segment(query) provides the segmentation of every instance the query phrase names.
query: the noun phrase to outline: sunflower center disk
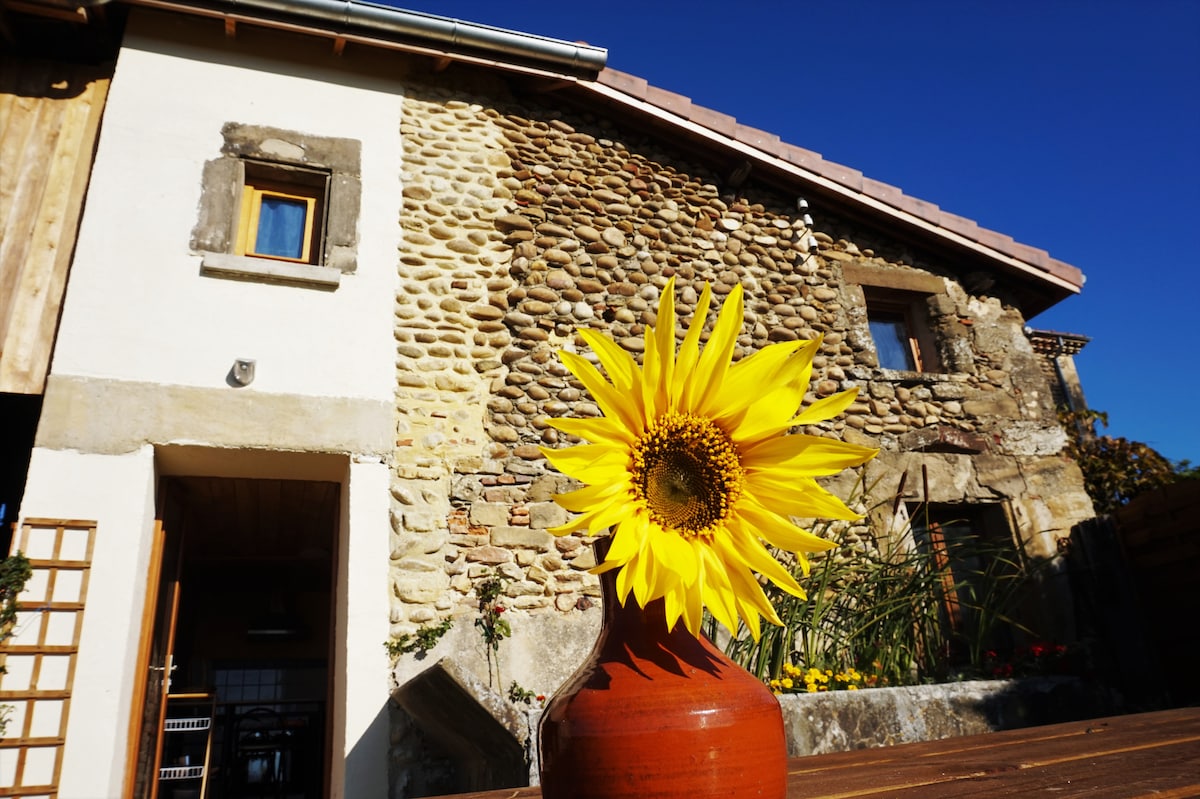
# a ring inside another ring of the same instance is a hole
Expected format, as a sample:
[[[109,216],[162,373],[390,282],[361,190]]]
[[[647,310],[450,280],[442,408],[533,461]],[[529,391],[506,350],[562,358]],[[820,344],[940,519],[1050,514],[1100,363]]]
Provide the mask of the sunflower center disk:
[[[709,419],[691,414],[670,413],[655,420],[633,448],[633,482],[654,521],[663,527],[686,537],[710,535],[715,527],[725,520],[741,493],[744,476],[736,448],[723,431]]]

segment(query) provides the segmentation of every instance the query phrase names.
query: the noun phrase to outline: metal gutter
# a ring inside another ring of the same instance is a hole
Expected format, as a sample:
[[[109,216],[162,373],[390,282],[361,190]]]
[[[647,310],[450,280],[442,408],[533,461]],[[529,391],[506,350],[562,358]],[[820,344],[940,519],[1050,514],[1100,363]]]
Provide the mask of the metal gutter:
[[[134,5],[149,5],[193,13],[226,15],[269,25],[272,20],[284,20],[321,29],[332,35],[345,34],[352,37],[390,41],[432,42],[453,48],[460,48],[504,59],[515,59],[575,72],[598,73],[606,66],[607,49],[429,14],[354,0],[172,0],[142,3],[137,0],[127,0]],[[40,0],[45,5],[54,1]]]

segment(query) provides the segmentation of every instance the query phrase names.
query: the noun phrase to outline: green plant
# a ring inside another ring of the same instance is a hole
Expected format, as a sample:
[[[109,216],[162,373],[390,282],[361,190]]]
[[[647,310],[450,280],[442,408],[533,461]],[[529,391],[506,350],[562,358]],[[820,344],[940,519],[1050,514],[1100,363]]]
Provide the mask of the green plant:
[[[509,701],[515,704],[519,704],[532,705],[535,701],[540,704],[544,703],[545,696],[524,688],[515,680],[510,683],[507,694]]]
[[[1059,419],[1069,436],[1067,452],[1078,464],[1084,476],[1085,488],[1099,514],[1111,513],[1142,492],[1167,485],[1181,479],[1195,479],[1197,471],[1187,460],[1174,464],[1148,445],[1120,437],[1095,434],[1096,423],[1106,428],[1108,424],[1107,413],[1092,410],[1074,411],[1059,409]]]
[[[432,649],[437,643],[451,628],[454,620],[447,618],[434,625],[423,625],[413,634],[402,634],[383,644],[389,655],[393,660],[404,654],[416,652],[423,654]]]
[[[475,588],[480,616],[476,619],[475,624],[484,642],[488,661],[489,685],[493,684],[493,671],[496,685],[500,683],[500,669],[499,646],[501,641],[512,635],[511,625],[502,616],[506,611],[506,607],[500,601],[508,579],[500,575],[492,575],[476,584]]]
[[[22,553],[18,552],[0,561],[0,646],[13,635],[12,631],[17,619],[18,596],[32,575],[32,569],[29,561]],[[11,706],[0,705],[0,737],[4,736],[11,714]],[[4,664],[0,661],[0,675],[6,672]]]
[[[899,685],[943,680],[982,673],[985,656],[998,635],[1011,628],[1024,629],[1013,616],[1016,607],[1039,566],[1009,541],[995,541],[979,535],[947,536],[938,550],[918,543],[910,526],[893,535],[867,535],[860,527],[852,538],[848,524],[821,523],[813,532],[837,542],[839,546],[815,558],[809,576],[791,568],[809,596],[803,600],[775,589],[768,592],[784,625],[766,628],[757,642],[744,635],[731,640],[726,649],[733,659],[764,680],[787,678],[787,667],[845,674],[852,670],[873,675],[876,684]]]

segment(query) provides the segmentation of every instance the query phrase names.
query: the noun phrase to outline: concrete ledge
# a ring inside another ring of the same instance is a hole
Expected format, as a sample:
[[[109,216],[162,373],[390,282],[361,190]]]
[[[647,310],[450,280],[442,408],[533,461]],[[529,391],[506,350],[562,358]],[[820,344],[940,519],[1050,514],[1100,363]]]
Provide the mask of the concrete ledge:
[[[1096,717],[1112,712],[1111,703],[1089,692],[1086,685],[1076,678],[1032,678],[1019,680],[994,680],[807,694],[788,694],[779,697],[784,717],[789,756],[827,753],[924,741]]]
[[[340,284],[342,272],[334,268],[262,258],[216,253],[204,253],[201,266],[201,275],[328,289],[336,289]]]
[[[394,408],[390,402],[363,398],[316,396],[149,383],[77,376],[53,375],[49,378],[35,446],[51,449],[73,449],[88,453],[119,454],[135,451],[145,445],[182,444],[217,447],[306,452],[350,453],[390,457],[394,443]]]

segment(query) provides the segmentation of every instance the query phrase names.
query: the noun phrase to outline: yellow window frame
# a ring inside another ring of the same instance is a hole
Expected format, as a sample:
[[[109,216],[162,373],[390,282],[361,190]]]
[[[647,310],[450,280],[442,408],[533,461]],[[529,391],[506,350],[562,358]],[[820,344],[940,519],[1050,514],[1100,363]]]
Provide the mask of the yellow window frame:
[[[243,188],[238,234],[235,254],[241,255],[300,263],[313,263],[313,245],[316,235],[315,223],[318,199],[314,194],[297,194],[294,187],[283,188],[275,186],[246,183]],[[276,254],[258,253],[257,248],[257,238],[263,199],[268,197],[304,203],[306,211],[301,257],[295,258]]]

